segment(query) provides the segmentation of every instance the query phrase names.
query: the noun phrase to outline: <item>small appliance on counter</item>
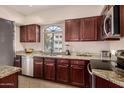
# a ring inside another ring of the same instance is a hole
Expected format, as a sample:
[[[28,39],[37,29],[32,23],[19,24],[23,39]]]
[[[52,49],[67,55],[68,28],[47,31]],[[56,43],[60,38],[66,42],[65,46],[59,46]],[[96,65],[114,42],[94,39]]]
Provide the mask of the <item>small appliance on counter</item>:
[[[101,57],[111,57],[111,52],[107,50],[102,50],[101,53]]]
[[[67,55],[71,55],[69,48],[70,45],[68,44],[66,44],[66,49],[65,54]]]

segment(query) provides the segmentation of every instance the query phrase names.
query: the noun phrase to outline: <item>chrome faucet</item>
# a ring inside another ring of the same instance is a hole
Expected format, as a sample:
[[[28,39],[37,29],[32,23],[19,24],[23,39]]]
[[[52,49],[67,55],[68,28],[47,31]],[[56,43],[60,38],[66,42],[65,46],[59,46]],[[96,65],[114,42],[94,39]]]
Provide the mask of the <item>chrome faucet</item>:
[[[51,48],[50,51],[50,55],[53,55],[53,48]]]

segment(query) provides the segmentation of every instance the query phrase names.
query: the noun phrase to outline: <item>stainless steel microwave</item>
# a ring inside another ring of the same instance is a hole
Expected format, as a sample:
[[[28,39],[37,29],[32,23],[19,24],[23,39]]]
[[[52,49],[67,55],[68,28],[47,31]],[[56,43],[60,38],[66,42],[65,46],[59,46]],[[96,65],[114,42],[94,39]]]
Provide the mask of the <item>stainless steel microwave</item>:
[[[104,40],[106,38],[119,38],[120,36],[120,12],[119,5],[115,5],[111,7],[111,8],[105,15],[103,27],[103,36]]]

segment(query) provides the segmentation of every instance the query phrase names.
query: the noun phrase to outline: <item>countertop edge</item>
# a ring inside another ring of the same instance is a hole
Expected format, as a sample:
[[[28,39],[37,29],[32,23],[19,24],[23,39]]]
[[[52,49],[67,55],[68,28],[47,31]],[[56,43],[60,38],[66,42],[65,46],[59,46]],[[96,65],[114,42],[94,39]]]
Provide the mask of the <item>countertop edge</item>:
[[[124,87],[124,82],[122,82],[112,78],[113,78],[109,76],[109,72],[108,75],[100,75],[100,74],[97,74],[101,72],[96,72],[97,69],[93,69],[93,71],[92,71],[94,75],[95,75],[101,78],[103,78],[103,79],[107,80],[115,84],[119,85],[119,86]],[[107,70],[106,70],[107,71]],[[112,72],[113,72],[113,71]],[[102,72],[101,73],[102,73]]]
[[[3,67],[12,68],[13,70],[9,72],[9,71],[5,71],[4,73],[2,73],[2,75],[0,75],[0,79],[4,78],[3,78],[18,72],[21,71],[21,68],[18,67],[13,67],[13,66],[3,66]],[[0,74],[1,74],[1,73]]]

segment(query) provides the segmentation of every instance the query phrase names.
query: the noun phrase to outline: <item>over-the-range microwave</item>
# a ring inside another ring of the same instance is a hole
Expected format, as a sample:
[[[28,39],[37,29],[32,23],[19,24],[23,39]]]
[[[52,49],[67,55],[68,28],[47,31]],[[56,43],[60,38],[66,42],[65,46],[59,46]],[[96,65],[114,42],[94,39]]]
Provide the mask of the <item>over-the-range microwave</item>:
[[[119,38],[120,36],[120,6],[119,5],[115,5],[111,7],[111,8],[105,15],[103,27],[103,33],[102,34],[104,35],[102,35],[104,39],[109,38]]]

